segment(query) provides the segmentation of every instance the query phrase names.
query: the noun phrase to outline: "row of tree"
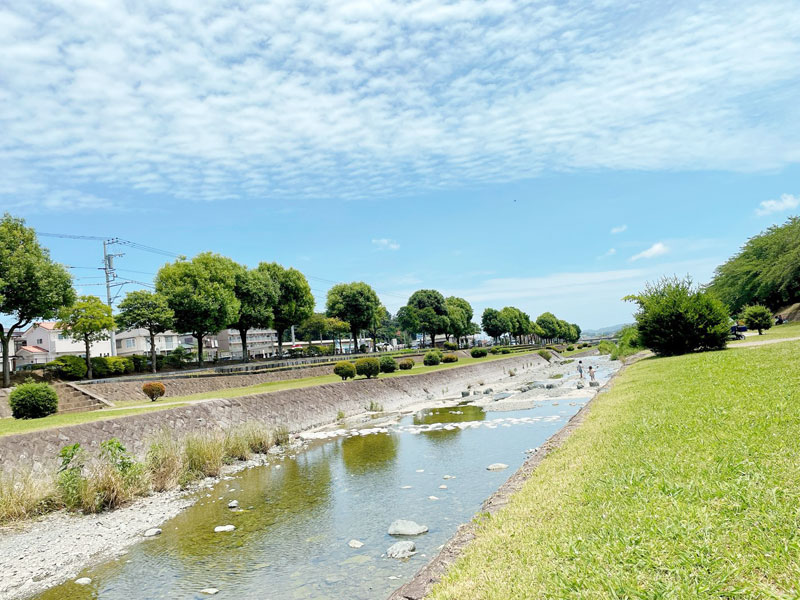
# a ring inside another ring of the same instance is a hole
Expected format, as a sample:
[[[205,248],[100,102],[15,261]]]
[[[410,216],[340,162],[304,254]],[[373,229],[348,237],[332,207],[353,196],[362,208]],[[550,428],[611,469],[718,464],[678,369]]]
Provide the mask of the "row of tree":
[[[578,341],[581,334],[581,328],[576,324],[572,324],[557,318],[553,313],[547,312],[540,315],[535,321],[526,313],[515,307],[505,307],[500,310],[489,308],[485,309],[483,313],[481,323],[483,330],[496,341],[502,336],[507,335],[520,342],[544,341],[549,343],[559,341],[571,343]]]

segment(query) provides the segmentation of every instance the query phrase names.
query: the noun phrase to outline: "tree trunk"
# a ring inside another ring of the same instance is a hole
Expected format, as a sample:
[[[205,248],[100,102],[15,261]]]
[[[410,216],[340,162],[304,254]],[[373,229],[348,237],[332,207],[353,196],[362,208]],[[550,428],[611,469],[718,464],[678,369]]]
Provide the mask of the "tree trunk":
[[[285,330],[286,329],[276,329],[278,341],[278,356],[282,358],[283,352],[282,353],[283,338],[283,334]]]
[[[203,347],[202,343],[203,339],[203,334],[195,334],[198,344],[198,366],[203,367]]]
[[[342,343],[341,339],[341,335],[338,336],[338,341],[339,345],[340,355],[343,354]]]
[[[242,342],[243,362],[249,362],[249,354],[247,344],[247,329],[240,329],[239,331],[241,338]]]
[[[377,352],[377,338],[376,334],[374,334],[372,335],[373,347],[373,352]]]
[[[87,379],[92,379],[93,377],[90,354],[90,342],[88,337],[85,337],[85,349],[87,369]]]
[[[151,349],[151,353],[152,373],[157,373],[157,364],[156,355],[157,355],[155,343],[155,333],[151,329],[150,333]]]
[[[431,335],[431,348],[434,349],[435,349],[435,339],[436,335],[437,334],[433,333]]]
[[[10,371],[10,359],[9,350],[11,338],[11,329],[7,335],[0,336],[2,343],[2,357],[3,379],[3,383],[2,387],[7,388],[11,386]]]
[[[357,329],[353,329],[352,328],[351,333],[353,337],[354,345],[353,352],[354,354],[359,352],[358,341],[358,331]]]

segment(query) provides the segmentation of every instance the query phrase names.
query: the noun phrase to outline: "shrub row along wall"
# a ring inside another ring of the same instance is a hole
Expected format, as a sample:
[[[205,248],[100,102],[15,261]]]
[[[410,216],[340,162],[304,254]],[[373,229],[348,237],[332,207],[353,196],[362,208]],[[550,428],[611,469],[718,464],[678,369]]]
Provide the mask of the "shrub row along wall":
[[[16,465],[53,470],[58,466],[57,454],[63,446],[77,442],[91,451],[96,451],[102,441],[115,437],[139,457],[143,457],[149,437],[165,426],[178,437],[197,430],[225,430],[234,425],[253,420],[269,424],[286,426],[294,432],[335,422],[339,410],[349,416],[361,413],[373,402],[381,404],[385,410],[396,410],[425,399],[456,395],[469,384],[483,379],[487,382],[504,376],[508,369],[515,368],[520,376],[526,369],[544,364],[545,360],[536,355],[527,355],[411,376],[342,382],[314,387],[245,396],[231,399],[219,399],[165,410],[22,434],[0,437],[0,462],[5,470]]]

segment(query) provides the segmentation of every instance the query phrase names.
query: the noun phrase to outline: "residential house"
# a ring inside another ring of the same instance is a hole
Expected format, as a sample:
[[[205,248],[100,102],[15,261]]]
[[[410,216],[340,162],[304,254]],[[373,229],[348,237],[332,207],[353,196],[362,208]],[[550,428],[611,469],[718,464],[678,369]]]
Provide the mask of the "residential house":
[[[85,347],[83,342],[73,340],[57,327],[57,322],[41,322],[31,325],[24,333],[15,357],[15,368],[33,364],[44,364],[64,355],[85,356]],[[92,343],[90,349],[91,356],[111,356],[111,345],[109,339]]]
[[[142,355],[150,355],[150,335],[148,330],[140,328],[116,332],[116,353],[119,356]],[[160,355],[166,354],[179,346],[184,345],[183,341],[186,336],[172,331],[166,331],[155,336],[156,353]]]

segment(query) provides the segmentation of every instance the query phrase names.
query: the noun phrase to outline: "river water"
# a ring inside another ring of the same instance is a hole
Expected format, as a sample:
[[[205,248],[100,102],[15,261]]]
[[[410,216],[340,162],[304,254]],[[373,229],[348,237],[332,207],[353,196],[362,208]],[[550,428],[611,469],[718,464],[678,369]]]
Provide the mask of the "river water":
[[[163,525],[163,534],[134,545],[124,556],[80,574],[93,580],[87,587],[68,582],[37,596],[41,600],[78,600],[183,599],[208,598],[200,591],[207,587],[220,589],[215,599],[281,599],[314,600],[326,598],[383,599],[424,565],[455,532],[459,524],[471,520],[485,500],[524,462],[526,449],[537,447],[565,424],[589,398],[540,401],[532,410],[494,412],[470,405],[425,410],[402,418],[399,422],[375,433],[315,441],[295,456],[273,461],[269,466],[251,468],[198,493],[200,501]],[[391,522],[402,517],[429,526],[430,532],[413,538],[393,538],[386,533]],[[384,558],[385,550],[399,539],[413,539],[419,553],[406,561]],[[502,471],[487,471],[486,466],[500,461],[510,467]],[[214,533],[214,526],[235,524],[234,532]],[[226,505],[237,499],[243,512],[233,512]],[[364,542],[360,550],[348,547],[351,538]]]

